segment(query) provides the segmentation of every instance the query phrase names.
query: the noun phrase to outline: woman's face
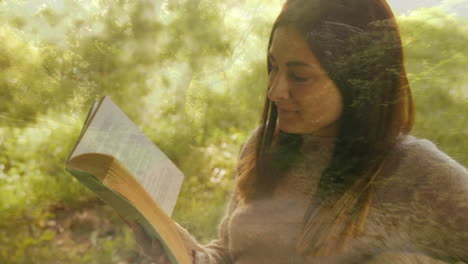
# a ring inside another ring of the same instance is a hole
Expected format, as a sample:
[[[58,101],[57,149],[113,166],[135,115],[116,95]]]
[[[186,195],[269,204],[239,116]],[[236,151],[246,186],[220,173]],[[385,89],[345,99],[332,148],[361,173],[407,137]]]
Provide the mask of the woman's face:
[[[280,130],[288,133],[301,134],[313,134],[319,136],[335,136],[339,128],[339,121],[342,111],[342,98],[341,94],[310,49],[307,43],[300,33],[290,26],[280,26],[275,31],[269,53],[272,69],[269,75],[269,89],[268,96],[270,100],[276,104],[278,111],[278,125]]]

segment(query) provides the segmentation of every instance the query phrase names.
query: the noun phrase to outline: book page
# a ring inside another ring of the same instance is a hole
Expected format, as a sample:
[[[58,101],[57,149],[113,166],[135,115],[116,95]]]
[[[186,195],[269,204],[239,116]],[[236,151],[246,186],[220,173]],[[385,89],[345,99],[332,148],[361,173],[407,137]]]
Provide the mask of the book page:
[[[169,216],[171,215],[181,188],[184,176],[176,166],[163,154],[161,150],[146,137],[141,131],[113,102],[107,95],[103,99],[95,112],[79,142],[70,156],[70,158],[85,153],[101,153],[110,155],[115,157],[133,174],[150,195]]]

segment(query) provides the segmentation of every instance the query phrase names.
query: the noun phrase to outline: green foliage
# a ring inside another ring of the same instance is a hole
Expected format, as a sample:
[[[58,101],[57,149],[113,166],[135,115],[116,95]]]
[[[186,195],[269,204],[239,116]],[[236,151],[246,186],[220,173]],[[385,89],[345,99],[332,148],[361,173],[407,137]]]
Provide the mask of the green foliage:
[[[15,210],[13,215],[8,216],[9,222],[1,222],[0,227],[0,262],[5,263],[94,263],[98,264],[105,263],[146,263],[135,249],[135,244],[131,231],[127,228],[121,228],[121,221],[113,214],[112,209],[91,199],[93,206],[89,203],[75,203],[76,209],[68,208],[51,207],[46,209],[39,209],[32,207],[21,211]],[[14,224],[14,231],[12,232],[12,224]],[[75,212],[78,207],[78,213]]]
[[[465,115],[468,111],[468,79],[466,75],[466,65],[468,65],[468,51],[465,46],[468,41],[468,26],[467,19],[450,16],[435,7],[430,9],[422,9],[413,13],[409,16],[401,17],[399,21],[406,53],[407,69],[409,73],[410,84],[415,99],[416,111],[415,135],[431,139],[444,151],[456,160],[466,166],[468,165],[468,153],[466,149],[468,142],[467,132],[468,128],[468,120]]]
[[[65,160],[77,137],[91,102],[105,94],[110,95],[143,130],[185,173],[186,179],[173,217],[204,243],[216,236],[216,227],[223,213],[234,182],[236,161],[240,148],[247,136],[257,125],[267,87],[266,64],[266,47],[271,24],[282,3],[278,0],[264,7],[255,1],[124,1],[40,1],[34,2],[9,0],[0,2],[0,39],[3,47],[0,51],[0,233],[0,263],[144,263],[145,259],[139,255],[129,231],[112,211],[95,200],[94,196],[64,171]],[[427,9],[399,18],[406,54],[406,61],[417,110],[415,134],[435,141],[441,148],[463,164],[468,166],[467,139],[467,120],[462,114],[467,112],[467,78],[463,75],[468,56],[463,44],[468,42],[467,21],[450,16],[436,9]]]
[[[90,1],[85,4],[70,0],[36,3],[10,0],[0,3],[0,37],[4,45],[0,58],[0,98],[2,102],[0,106],[0,210],[1,236],[0,263],[142,263],[143,259],[136,253],[134,242],[121,222],[114,221],[115,236],[112,240],[96,239],[96,232],[81,231],[94,247],[85,247],[78,241],[61,238],[64,233],[73,234],[73,229],[52,209],[59,206],[78,216],[87,201],[94,201],[94,196],[63,170],[65,160],[74,143],[91,102],[105,94],[110,95],[143,130],[155,142],[181,167],[187,177],[174,217],[201,240],[206,241],[215,236],[217,224],[224,210],[226,199],[232,188],[236,158],[241,145],[250,131],[255,127],[266,86],[263,57],[269,26],[266,21],[272,21],[271,9],[262,8],[264,15],[258,16],[259,6],[249,2],[243,7],[238,2],[188,1],[168,2],[156,1]],[[115,219],[116,214],[108,210],[102,218]],[[248,17],[239,14],[244,8],[249,10]],[[49,227],[48,222],[54,222],[56,229]]]

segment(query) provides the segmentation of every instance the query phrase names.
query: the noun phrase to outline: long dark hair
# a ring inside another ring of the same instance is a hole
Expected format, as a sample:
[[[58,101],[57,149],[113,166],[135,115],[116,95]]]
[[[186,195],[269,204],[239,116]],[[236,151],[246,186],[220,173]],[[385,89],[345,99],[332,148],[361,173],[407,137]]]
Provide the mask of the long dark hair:
[[[343,111],[340,120],[340,126],[331,160],[327,168],[322,172],[317,193],[311,195],[311,205],[304,217],[304,226],[302,234],[297,245],[297,250],[306,255],[325,255],[346,247],[348,239],[361,233],[371,199],[373,181],[384,164],[386,156],[400,134],[409,134],[414,122],[413,102],[404,66],[401,40],[394,16],[385,0],[290,0],[284,6],[271,31],[268,48],[270,48],[275,30],[281,26],[291,26],[302,34],[314,54],[342,94],[343,100]],[[268,196],[299,154],[299,148],[302,144],[301,135],[289,134],[279,131],[276,126],[277,114],[277,107],[266,97],[261,124],[255,137],[246,148],[247,152],[240,161],[238,169],[240,175],[237,188],[243,202]],[[267,56],[267,70],[271,72],[271,65]]]

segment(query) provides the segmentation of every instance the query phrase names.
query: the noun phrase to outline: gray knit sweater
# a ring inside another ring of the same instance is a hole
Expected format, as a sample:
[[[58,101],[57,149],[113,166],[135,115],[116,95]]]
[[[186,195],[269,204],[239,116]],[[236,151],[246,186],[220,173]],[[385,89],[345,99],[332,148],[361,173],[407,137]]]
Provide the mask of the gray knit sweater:
[[[238,203],[235,191],[226,213],[219,227],[219,238],[206,245],[200,245],[188,232],[181,228],[181,232],[188,247],[196,251],[195,264],[232,263],[240,264],[311,263],[449,263],[450,258],[468,262],[468,170],[437,148],[432,142],[412,136],[401,136],[376,182],[371,206],[362,237],[351,242],[348,253],[323,257],[305,258],[296,253],[295,246],[301,230],[303,216],[310,200],[311,194],[315,192],[321,173],[329,163],[336,139],[305,135],[302,149],[304,156],[295,163],[293,169],[281,181],[274,193],[273,198],[242,204]]]

